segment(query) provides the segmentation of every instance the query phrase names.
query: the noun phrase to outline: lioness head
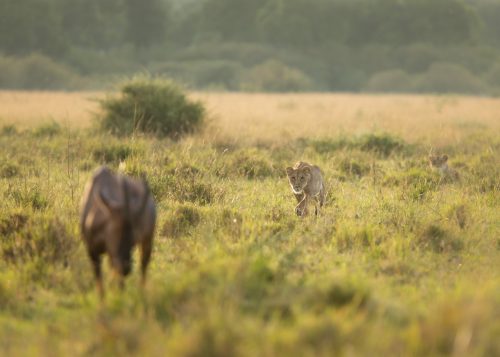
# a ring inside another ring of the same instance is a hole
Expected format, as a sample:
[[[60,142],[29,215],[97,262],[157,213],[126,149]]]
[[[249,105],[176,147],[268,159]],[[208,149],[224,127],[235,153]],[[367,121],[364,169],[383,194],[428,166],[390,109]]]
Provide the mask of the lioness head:
[[[310,180],[311,176],[311,171],[310,167],[306,167],[295,169],[291,167],[287,167],[286,172],[292,189],[295,194],[302,194],[303,190]]]
[[[429,155],[429,162],[431,167],[438,168],[443,168],[444,165],[446,165],[448,158],[449,157],[445,154],[446,155]]]

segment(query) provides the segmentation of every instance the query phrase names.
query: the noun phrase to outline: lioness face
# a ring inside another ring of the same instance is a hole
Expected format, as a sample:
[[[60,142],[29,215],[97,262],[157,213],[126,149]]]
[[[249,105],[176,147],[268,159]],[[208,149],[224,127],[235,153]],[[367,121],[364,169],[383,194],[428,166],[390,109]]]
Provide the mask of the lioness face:
[[[429,158],[430,166],[433,167],[438,168],[442,168],[446,163],[448,159],[448,156],[446,155],[441,155],[443,156],[437,155],[430,155]]]
[[[292,189],[295,194],[302,194],[303,190],[309,181],[311,177],[311,173],[309,168],[299,169],[294,169],[289,166],[286,170],[290,185],[291,185]]]

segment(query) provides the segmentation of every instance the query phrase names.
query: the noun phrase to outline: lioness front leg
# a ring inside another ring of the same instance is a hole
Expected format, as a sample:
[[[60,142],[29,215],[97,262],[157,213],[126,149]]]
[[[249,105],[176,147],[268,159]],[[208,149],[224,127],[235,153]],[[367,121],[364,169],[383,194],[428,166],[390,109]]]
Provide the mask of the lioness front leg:
[[[302,202],[305,196],[305,194],[303,193],[298,193],[300,194],[295,193],[294,194],[296,198],[298,203],[300,204],[300,202]]]
[[[326,194],[325,193],[325,189],[323,185],[322,185],[319,195],[319,201],[320,207],[323,207],[325,202],[325,198]]]
[[[308,199],[306,195],[305,194],[303,198],[296,207],[295,210],[295,214],[296,212],[297,216],[304,216],[308,214],[307,206],[308,202]]]

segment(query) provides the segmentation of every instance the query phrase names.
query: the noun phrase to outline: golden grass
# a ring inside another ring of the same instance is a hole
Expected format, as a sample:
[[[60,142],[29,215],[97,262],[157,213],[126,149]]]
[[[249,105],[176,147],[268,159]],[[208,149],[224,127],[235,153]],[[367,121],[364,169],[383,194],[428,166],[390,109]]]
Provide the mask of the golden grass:
[[[98,103],[92,100],[103,96],[103,93],[87,92],[58,92],[36,91],[25,92],[23,91],[0,91],[0,124],[14,124],[24,127],[35,125],[52,120],[71,127],[84,127],[89,125],[91,121],[92,115],[98,108]]]
[[[191,97],[203,101],[208,108],[213,129],[207,135],[214,136],[222,140],[246,141],[251,143],[284,141],[301,137],[335,136],[341,134],[359,134],[376,131],[385,131],[397,134],[410,142],[421,140],[433,145],[459,144],[463,137],[477,131],[490,130],[494,132],[500,131],[500,99],[462,96],[323,94],[259,94],[237,93],[199,93],[192,93]],[[93,114],[100,109],[95,99],[104,97],[103,92],[34,92],[0,91],[0,124],[14,123],[21,126],[35,125],[41,121],[55,120],[70,127],[85,127],[90,125]]]

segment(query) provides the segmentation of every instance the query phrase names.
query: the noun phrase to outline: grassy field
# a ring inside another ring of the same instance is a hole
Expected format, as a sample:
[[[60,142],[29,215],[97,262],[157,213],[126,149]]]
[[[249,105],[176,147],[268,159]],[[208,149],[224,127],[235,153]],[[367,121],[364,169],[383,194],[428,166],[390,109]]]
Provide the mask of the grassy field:
[[[500,99],[445,96],[369,96],[317,94],[287,95],[193,93],[191,97],[204,101],[210,113],[207,130],[177,142],[144,137],[120,139],[94,131],[91,124],[100,93],[41,93],[0,92],[0,292],[0,354],[7,356],[47,355],[270,356],[390,355],[411,356],[500,356]],[[129,174],[147,173],[159,212],[149,281],[144,292],[139,289],[137,262],[123,294],[119,292],[106,265],[105,274],[108,294],[103,305],[98,302],[88,259],[78,233],[79,200],[85,183],[101,163],[116,168],[123,161]],[[287,182],[284,169],[300,159],[321,166],[327,185],[327,203],[320,217],[295,217],[295,201]],[[428,151],[447,153],[451,165],[461,174],[458,182],[442,178],[427,167]]]

